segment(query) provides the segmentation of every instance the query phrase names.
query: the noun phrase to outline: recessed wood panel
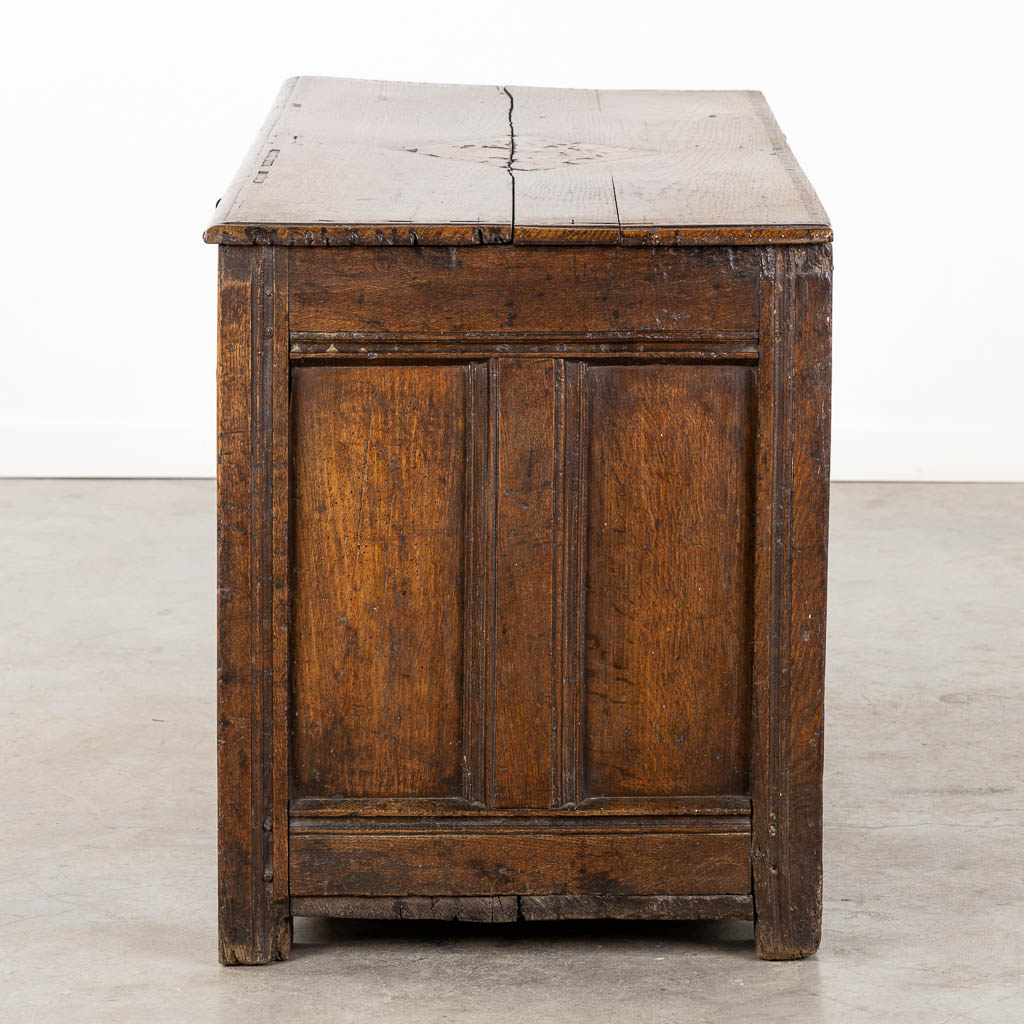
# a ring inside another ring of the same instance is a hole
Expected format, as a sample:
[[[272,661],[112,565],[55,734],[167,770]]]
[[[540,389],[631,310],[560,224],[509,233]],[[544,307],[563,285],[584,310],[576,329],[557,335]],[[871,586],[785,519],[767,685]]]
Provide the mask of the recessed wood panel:
[[[292,385],[293,491],[292,669],[293,795],[301,797],[459,797],[463,792],[464,755],[471,711],[467,685],[472,659],[466,654],[468,537],[477,532],[471,524],[474,439],[473,369],[470,365],[305,367],[294,370]]]
[[[662,365],[586,366],[582,381],[584,474],[581,554],[584,572],[581,721],[582,797],[743,793],[748,785],[751,683],[751,540],[753,516],[754,369],[746,367]]]

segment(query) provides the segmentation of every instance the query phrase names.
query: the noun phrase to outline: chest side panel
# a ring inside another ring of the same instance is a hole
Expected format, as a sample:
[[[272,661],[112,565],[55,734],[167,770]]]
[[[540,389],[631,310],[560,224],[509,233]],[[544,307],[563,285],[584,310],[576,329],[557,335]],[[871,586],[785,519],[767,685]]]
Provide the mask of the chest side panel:
[[[583,367],[583,532],[584,627],[582,637],[582,786],[585,797],[744,793],[747,787],[751,670],[751,537],[753,526],[754,368],[743,366],[690,366],[660,364]]]
[[[385,366],[303,367],[292,378],[293,460],[292,682],[293,792],[299,798],[458,797],[463,793],[467,691],[471,660],[465,649],[468,623],[467,542],[474,528],[466,519],[473,479],[473,366],[459,364],[438,366]]]
[[[295,250],[290,253],[293,486],[293,694],[292,893],[306,896],[595,892],[741,893],[749,890],[752,611],[762,256],[757,249],[517,250],[495,248],[470,250]]]

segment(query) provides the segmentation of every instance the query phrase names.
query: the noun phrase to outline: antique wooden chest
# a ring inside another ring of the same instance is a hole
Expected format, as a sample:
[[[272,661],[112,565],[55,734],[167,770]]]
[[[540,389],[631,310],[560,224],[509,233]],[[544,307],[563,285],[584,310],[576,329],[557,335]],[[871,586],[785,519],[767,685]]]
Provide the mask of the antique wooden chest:
[[[300,77],[287,83],[204,238],[219,245],[219,777],[220,957],[227,964],[286,958],[294,915],[511,920],[578,917],[751,918],[760,957],[794,959],[817,949],[821,906],[821,786],[830,384],[831,231],[825,214],[758,92],[620,92],[426,85]]]

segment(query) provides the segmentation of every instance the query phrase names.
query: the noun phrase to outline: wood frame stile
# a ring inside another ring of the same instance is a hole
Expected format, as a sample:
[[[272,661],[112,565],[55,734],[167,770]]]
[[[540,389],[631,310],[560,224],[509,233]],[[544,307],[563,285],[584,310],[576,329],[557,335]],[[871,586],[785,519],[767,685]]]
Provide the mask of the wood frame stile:
[[[752,812],[752,858],[756,951],[761,959],[797,959],[817,951],[821,927],[823,718],[828,522],[831,355],[831,244],[780,246],[763,249],[758,411],[758,457],[756,502],[753,738],[751,780]]]
[[[219,246],[218,433],[217,479],[218,537],[218,821],[219,957],[223,964],[260,964],[289,956],[291,943],[288,878],[288,515],[289,493],[288,440],[289,377],[288,354],[288,251],[275,246]]]
[[[291,936],[288,866],[289,802],[289,398],[288,245],[219,245],[218,462],[218,705],[220,960],[226,964],[257,964],[289,957]],[[752,807],[752,887],[757,955],[766,959],[793,959],[813,953],[819,942],[821,903],[821,795],[828,479],[831,295],[830,244],[760,246],[761,265],[758,364],[751,795]],[[591,908],[599,907],[600,897],[578,897]]]

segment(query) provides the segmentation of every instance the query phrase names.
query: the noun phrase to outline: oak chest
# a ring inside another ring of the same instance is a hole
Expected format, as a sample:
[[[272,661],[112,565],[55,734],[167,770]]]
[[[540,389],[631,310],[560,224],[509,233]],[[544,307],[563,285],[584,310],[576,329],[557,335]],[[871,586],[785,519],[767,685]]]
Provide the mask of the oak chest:
[[[223,963],[259,963],[288,956],[293,916],[435,917],[493,921],[574,917],[751,918],[760,957],[793,959],[817,949],[821,906],[821,789],[829,423],[831,258],[829,221],[758,92],[620,92],[426,85],[300,77],[287,83],[204,237],[219,246],[219,763],[220,953]]]

